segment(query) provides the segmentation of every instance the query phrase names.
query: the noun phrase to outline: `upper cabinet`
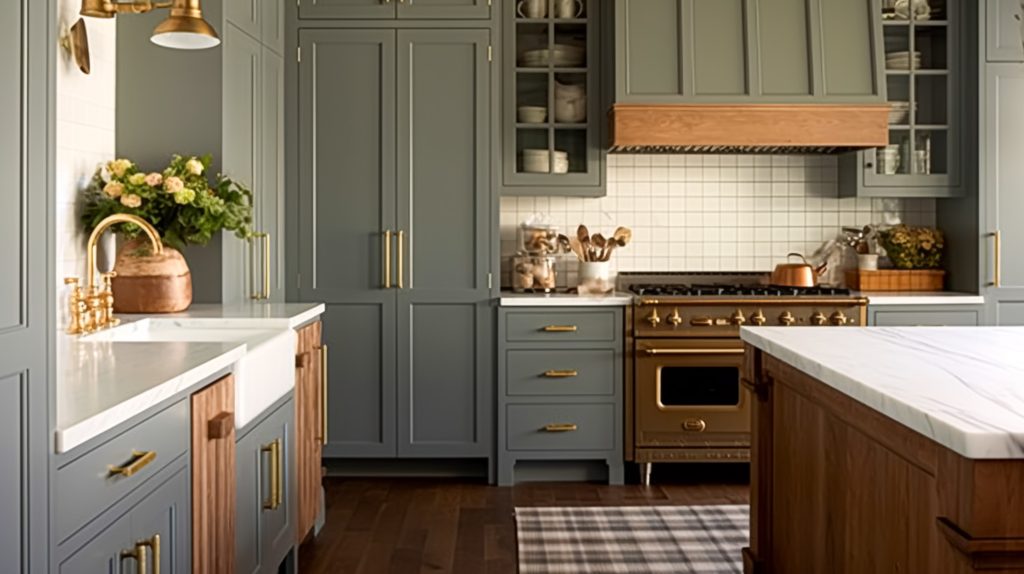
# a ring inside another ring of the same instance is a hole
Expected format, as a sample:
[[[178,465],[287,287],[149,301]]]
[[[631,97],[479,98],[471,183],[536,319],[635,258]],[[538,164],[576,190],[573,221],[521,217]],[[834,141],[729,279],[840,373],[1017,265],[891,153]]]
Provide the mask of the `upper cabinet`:
[[[884,74],[879,65],[880,25],[877,15],[879,0],[615,0],[615,103],[685,103],[714,102],[786,103],[793,102],[878,103],[884,92]]]
[[[990,0],[986,6],[986,58],[988,62],[1024,62],[1024,0]]]
[[[601,45],[599,41],[601,0],[510,0],[502,3],[504,27],[504,46],[502,62],[502,185],[503,195],[601,196],[605,194],[605,156],[603,148],[604,119]]]
[[[892,107],[889,116],[889,146],[844,156],[841,160],[841,193],[845,196],[876,197],[949,197],[961,194],[961,118],[971,82],[960,81],[964,55],[960,50],[966,3],[956,0],[930,0],[918,13],[908,14],[903,10],[883,8],[879,15],[883,24],[885,53],[884,58],[887,100]]]
[[[299,0],[299,19],[440,19],[444,20],[465,19],[489,19],[491,15],[491,0]]]

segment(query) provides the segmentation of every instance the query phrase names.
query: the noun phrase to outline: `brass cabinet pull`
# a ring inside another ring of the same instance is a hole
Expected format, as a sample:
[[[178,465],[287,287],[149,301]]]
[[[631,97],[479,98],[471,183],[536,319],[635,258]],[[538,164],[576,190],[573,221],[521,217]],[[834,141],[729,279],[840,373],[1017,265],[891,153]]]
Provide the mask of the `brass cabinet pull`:
[[[745,352],[743,348],[737,348],[733,349],[727,348],[711,348],[707,349],[699,348],[688,348],[684,349],[647,349],[643,352],[649,356],[664,355],[740,355]]]
[[[249,279],[252,286],[252,291],[249,296],[253,300],[268,300],[270,297],[271,284],[270,277],[270,262],[271,258],[270,237],[269,233],[262,232],[253,234],[250,240],[249,275]],[[257,291],[256,287],[257,283],[255,272],[256,266],[256,249],[255,240],[260,240],[263,252],[262,262],[263,268],[263,276],[261,288]]]
[[[549,325],[541,329],[545,332],[552,333],[573,333],[578,331],[578,327],[574,325]]]
[[[108,466],[109,476],[119,475],[127,478],[136,474],[153,461],[158,454],[154,451],[143,452],[132,450],[133,462],[124,466]]]
[[[397,289],[404,289],[404,238],[405,234],[404,230],[399,230],[397,233],[398,253],[397,262]]]
[[[281,501],[282,467],[281,460],[281,439],[276,439],[267,445],[261,447],[261,453],[265,453],[269,455],[270,469],[270,488],[269,499],[263,503],[263,510],[275,510],[280,507]]]
[[[121,560],[128,558],[133,559],[137,565],[136,574],[148,574],[148,550],[146,545],[139,543],[141,544],[136,544],[132,550],[123,550],[120,555]]]
[[[683,423],[683,427],[685,431],[699,432],[703,432],[707,426],[706,422],[702,419],[688,419]]]
[[[328,410],[328,360],[329,350],[328,345],[325,344],[320,347],[321,355],[321,432],[321,444],[326,445],[327,441],[329,425]]]
[[[147,547],[151,550],[152,570],[153,574],[160,574],[161,568],[161,543],[159,534],[155,534],[150,539],[141,541],[137,544],[137,548],[141,547],[144,551]]]
[[[546,378],[573,378],[578,376],[578,371],[574,370],[548,370],[542,375]]]
[[[993,281],[988,285],[995,287],[1001,287],[1001,234],[1000,230],[997,230],[990,234],[989,235],[993,238],[994,248],[994,259],[993,266],[994,274]]]
[[[271,295],[271,237],[269,233],[263,233],[262,235],[264,242],[264,279],[263,284],[264,290],[262,300],[269,300]]]
[[[391,289],[391,254],[392,232],[391,230],[386,230],[383,234],[383,249],[384,253],[383,274],[384,289]]]
[[[570,423],[553,423],[545,426],[543,430],[550,433],[567,432],[572,432],[578,430],[578,425]]]

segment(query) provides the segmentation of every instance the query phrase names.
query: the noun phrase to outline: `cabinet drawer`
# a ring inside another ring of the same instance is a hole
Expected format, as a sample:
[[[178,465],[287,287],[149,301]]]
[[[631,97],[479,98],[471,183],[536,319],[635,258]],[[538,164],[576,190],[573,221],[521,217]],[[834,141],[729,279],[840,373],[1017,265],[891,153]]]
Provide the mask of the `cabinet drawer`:
[[[553,312],[541,310],[507,312],[505,337],[508,342],[614,342],[617,338],[617,327],[616,313],[613,309],[595,311],[557,311]]]
[[[507,405],[507,446],[509,450],[582,450],[599,451],[612,450],[615,446],[615,420],[618,415],[614,404],[591,404],[527,405]],[[566,427],[573,430],[557,431],[557,427]]]
[[[618,378],[616,370],[616,349],[601,350],[507,350],[506,378],[507,382],[506,394],[511,395],[536,395],[559,396],[570,395],[595,395],[614,396],[615,382]]]
[[[140,485],[187,451],[190,437],[188,400],[178,403],[124,432],[58,470],[54,489],[56,509],[55,515],[57,540],[61,542],[103,511]],[[112,473],[110,467],[127,467],[134,466],[130,476]],[[155,457],[145,457],[133,453],[153,453]]]
[[[937,311],[933,310],[911,311],[904,310],[896,311],[880,311],[873,312],[874,326],[978,326],[980,322],[980,311],[970,310],[949,310]]]

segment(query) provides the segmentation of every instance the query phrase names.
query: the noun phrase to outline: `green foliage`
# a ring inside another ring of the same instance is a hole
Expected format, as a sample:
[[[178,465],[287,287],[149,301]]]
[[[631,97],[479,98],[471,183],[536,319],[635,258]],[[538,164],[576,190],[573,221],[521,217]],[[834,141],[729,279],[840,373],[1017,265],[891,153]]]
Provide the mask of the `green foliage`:
[[[160,233],[165,244],[180,249],[188,245],[205,245],[221,230],[232,231],[239,239],[248,239],[252,234],[252,191],[241,184],[218,173],[212,186],[206,175],[212,162],[212,156],[207,155],[200,158],[175,155],[166,169],[161,172],[142,173],[132,161],[121,159],[111,161],[99,168],[85,194],[85,207],[81,221],[90,232],[106,217],[119,213],[136,215],[151,223]],[[138,237],[142,230],[131,224],[122,224],[114,227],[115,231],[130,239]]]
[[[879,233],[879,243],[884,249],[895,267],[899,269],[936,269],[941,266],[944,244],[944,238],[941,230],[924,227],[912,227],[905,225],[899,225],[889,229],[883,230]]]

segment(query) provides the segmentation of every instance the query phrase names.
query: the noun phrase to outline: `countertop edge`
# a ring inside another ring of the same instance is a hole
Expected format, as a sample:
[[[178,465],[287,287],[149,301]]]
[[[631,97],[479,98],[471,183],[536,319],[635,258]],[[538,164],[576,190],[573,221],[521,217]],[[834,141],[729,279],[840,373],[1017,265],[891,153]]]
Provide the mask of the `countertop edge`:
[[[867,297],[869,306],[909,306],[920,305],[924,306],[947,305],[985,305],[985,296],[963,293],[945,292],[941,293],[931,293],[923,292],[919,294],[900,292],[886,293],[877,292],[873,293],[860,293],[860,295]]]
[[[519,294],[503,293],[496,301],[500,307],[623,307],[632,305],[634,300],[632,295],[616,293],[612,295],[600,296],[557,294],[550,295],[536,294]]]

